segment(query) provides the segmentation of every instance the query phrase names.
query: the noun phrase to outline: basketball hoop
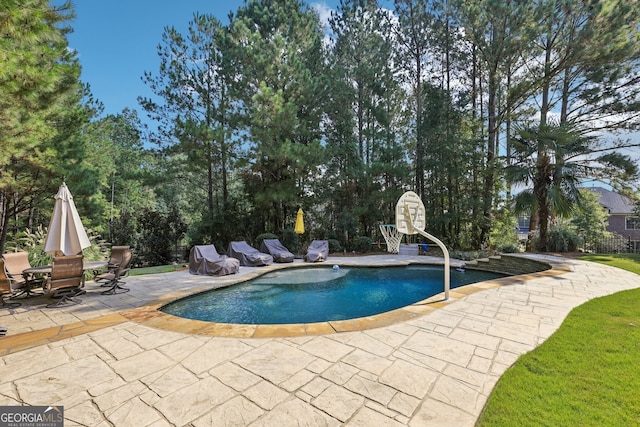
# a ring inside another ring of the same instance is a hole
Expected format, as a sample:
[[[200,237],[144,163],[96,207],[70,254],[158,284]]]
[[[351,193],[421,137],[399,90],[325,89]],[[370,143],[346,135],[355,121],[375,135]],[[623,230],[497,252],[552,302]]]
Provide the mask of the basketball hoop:
[[[410,235],[419,234],[437,244],[443,252],[444,256],[444,278],[445,300],[449,300],[450,280],[449,252],[443,243],[435,237],[424,231],[426,224],[426,211],[423,202],[415,192],[410,191],[403,194],[400,198],[396,206],[396,231]]]
[[[403,233],[399,232],[395,224],[380,224],[379,227],[382,234],[386,242],[387,246],[387,252],[396,254],[399,253],[400,245],[402,239]]]

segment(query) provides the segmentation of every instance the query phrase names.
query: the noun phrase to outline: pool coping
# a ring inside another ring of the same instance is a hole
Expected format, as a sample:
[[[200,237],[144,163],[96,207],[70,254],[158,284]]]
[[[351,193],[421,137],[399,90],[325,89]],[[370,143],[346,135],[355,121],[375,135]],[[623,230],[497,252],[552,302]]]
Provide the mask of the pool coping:
[[[279,269],[318,267],[318,263],[275,264],[259,268],[240,277],[226,276],[214,286],[196,286],[186,291],[169,293],[160,298],[135,308],[119,310],[112,313],[84,320],[0,338],[0,356],[52,343],[130,321],[147,327],[174,332],[212,337],[245,338],[273,338],[327,335],[379,328],[416,318],[437,310],[476,292],[498,287],[521,284],[533,279],[560,275],[573,270],[569,264],[548,260],[543,261],[552,267],[545,271],[506,277],[463,286],[450,290],[450,298],[444,301],[444,292],[402,308],[379,314],[360,318],[346,320],[300,324],[254,325],[220,323],[192,320],[175,316],[159,311],[160,307],[179,299],[216,288],[237,284]],[[382,267],[416,265],[443,265],[443,259],[432,259],[423,261],[409,260],[376,261],[375,263],[360,263],[355,259],[332,261],[325,264],[336,264],[342,266]],[[455,268],[457,261],[452,261],[450,266]]]
[[[545,261],[551,267],[541,272],[510,276],[458,287],[449,291],[449,299],[444,300],[444,291],[429,298],[398,309],[374,315],[351,319],[310,323],[272,324],[245,324],[223,323],[187,319],[159,311],[162,307],[177,300],[211,290],[210,287],[183,292],[169,294],[144,306],[120,312],[123,317],[140,324],[157,329],[207,336],[241,338],[268,338],[325,335],[378,328],[419,317],[457,301],[473,293],[492,288],[517,284],[537,278],[556,276],[571,270],[567,265]],[[405,262],[383,262],[365,265],[354,262],[335,262],[341,267],[383,267],[417,265],[441,265],[441,263],[409,261]],[[318,267],[318,264],[288,264],[269,269],[260,270],[220,287],[239,284],[279,269]]]

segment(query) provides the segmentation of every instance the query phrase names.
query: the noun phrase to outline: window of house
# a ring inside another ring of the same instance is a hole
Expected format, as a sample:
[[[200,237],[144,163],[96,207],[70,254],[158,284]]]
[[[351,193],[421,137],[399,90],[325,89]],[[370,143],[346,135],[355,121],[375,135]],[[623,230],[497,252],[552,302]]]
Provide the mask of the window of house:
[[[629,217],[625,217],[626,222],[625,227],[625,229],[630,230],[640,230],[640,219],[639,217],[627,216]]]
[[[520,214],[517,219],[518,223],[518,229],[521,231],[527,231],[529,230],[530,220],[530,215],[526,213],[522,214]]]

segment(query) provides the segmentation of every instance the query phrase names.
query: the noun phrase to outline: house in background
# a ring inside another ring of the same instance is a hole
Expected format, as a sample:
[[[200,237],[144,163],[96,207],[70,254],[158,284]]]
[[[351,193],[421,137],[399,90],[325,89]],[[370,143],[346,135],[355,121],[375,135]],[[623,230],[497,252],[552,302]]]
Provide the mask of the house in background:
[[[627,238],[637,246],[640,241],[640,219],[635,215],[633,202],[625,196],[601,187],[593,187],[588,189],[600,195],[598,201],[609,213],[607,231],[614,232]]]
[[[607,231],[615,233],[627,239],[631,244],[630,250],[636,252],[640,250],[640,218],[635,215],[633,202],[628,197],[602,187],[590,187],[588,189],[598,194],[598,202],[605,208],[608,213],[608,220]],[[523,213],[517,218],[518,222],[517,234],[520,241],[526,241],[529,230],[529,213]]]

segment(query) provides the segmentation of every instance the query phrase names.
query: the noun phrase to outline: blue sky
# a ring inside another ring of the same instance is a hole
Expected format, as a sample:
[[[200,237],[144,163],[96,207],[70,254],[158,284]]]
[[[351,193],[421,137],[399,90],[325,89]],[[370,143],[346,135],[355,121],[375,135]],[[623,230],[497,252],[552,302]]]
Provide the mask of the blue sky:
[[[104,114],[118,114],[125,108],[136,109],[142,121],[149,123],[146,115],[137,102],[138,96],[152,97],[152,93],[141,79],[145,71],[157,74],[159,63],[157,48],[165,27],[172,26],[185,33],[194,12],[212,14],[226,24],[229,12],[234,11],[244,4],[244,0],[83,0],[73,0],[76,17],[71,23],[74,32],[68,36],[70,48],[76,50],[82,67],[81,81],[90,84],[93,95],[104,104]],[[327,20],[331,10],[337,8],[340,0],[307,0],[308,4],[319,10],[321,19]],[[640,157],[640,148],[623,149],[624,154]],[[640,143],[640,133],[636,132],[626,135],[636,143]],[[391,8],[391,0],[384,0],[378,3]],[[64,0],[50,0],[55,4],[64,3]]]
[[[195,11],[204,14],[213,14],[226,25],[229,13],[244,4],[244,0],[111,0],[107,1],[93,0],[73,0],[76,18],[70,23],[74,31],[69,36],[69,46],[77,52],[82,69],[81,81],[90,84],[93,95],[105,105],[104,114],[118,114],[126,107],[137,110],[141,119],[145,120],[146,116],[137,102],[137,96],[151,97],[152,93],[141,80],[145,70],[157,74],[159,63],[157,51],[165,27],[172,26],[185,33]],[[321,11],[321,17],[328,12],[329,8],[336,8],[339,0],[308,1]],[[64,0],[53,0],[54,4],[61,4]]]

